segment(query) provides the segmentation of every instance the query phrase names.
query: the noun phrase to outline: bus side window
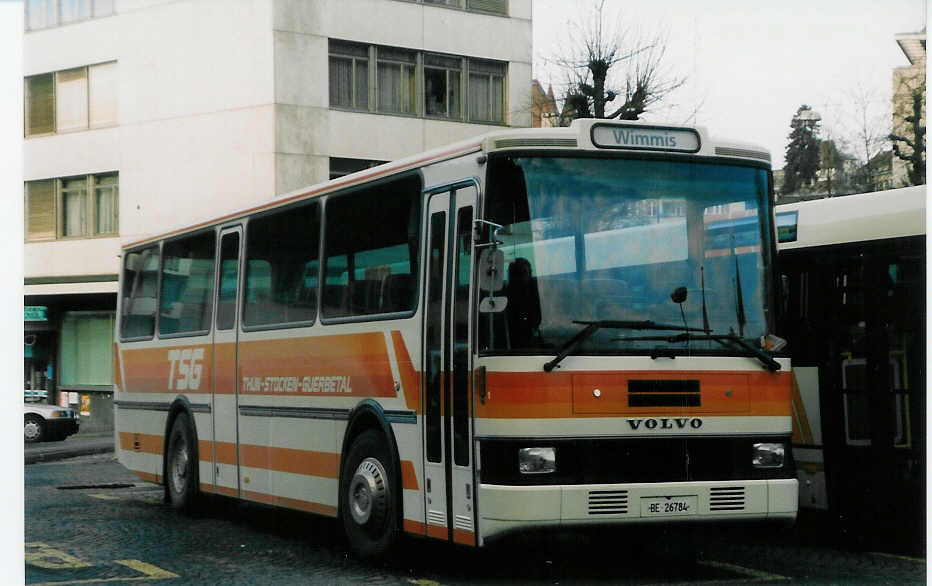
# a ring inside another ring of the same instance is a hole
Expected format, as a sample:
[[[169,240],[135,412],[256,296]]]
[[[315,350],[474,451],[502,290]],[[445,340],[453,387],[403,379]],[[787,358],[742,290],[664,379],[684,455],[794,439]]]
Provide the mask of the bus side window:
[[[415,285],[418,272],[421,181],[417,175],[409,175],[391,182],[348,194],[331,195],[326,206],[323,318],[339,318],[411,311],[415,308],[417,289]]]
[[[150,338],[154,335],[159,261],[159,251],[157,245],[145,249],[128,253],[125,260],[122,284],[121,334],[122,338]]]
[[[243,322],[246,327],[279,324],[305,324],[314,320],[316,316],[318,281],[318,259],[320,224],[320,207],[317,201],[299,206],[286,208],[250,221],[247,227],[246,246],[246,281],[244,293]]]
[[[214,231],[206,231],[196,235],[166,242],[163,248],[162,275],[161,288],[159,299],[159,334],[167,334],[202,332],[209,330],[212,307],[216,238]]]

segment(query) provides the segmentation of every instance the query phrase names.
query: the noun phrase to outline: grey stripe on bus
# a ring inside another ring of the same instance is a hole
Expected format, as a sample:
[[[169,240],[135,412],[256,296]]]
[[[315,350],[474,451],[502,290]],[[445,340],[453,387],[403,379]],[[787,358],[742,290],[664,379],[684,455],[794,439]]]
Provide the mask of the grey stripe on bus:
[[[123,401],[114,401],[114,405],[122,409],[134,410],[169,411],[170,405],[164,402]],[[189,408],[192,412],[201,413],[211,413],[211,406],[208,404],[189,404]]]

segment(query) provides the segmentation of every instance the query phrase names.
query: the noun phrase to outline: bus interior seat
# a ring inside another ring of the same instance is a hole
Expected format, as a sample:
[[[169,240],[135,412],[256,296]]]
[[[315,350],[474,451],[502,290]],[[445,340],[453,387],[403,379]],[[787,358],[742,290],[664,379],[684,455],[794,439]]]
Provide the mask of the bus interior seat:
[[[415,284],[413,275],[407,274],[390,274],[383,279],[381,296],[382,302],[381,312],[390,313],[408,310],[413,306],[412,300]]]

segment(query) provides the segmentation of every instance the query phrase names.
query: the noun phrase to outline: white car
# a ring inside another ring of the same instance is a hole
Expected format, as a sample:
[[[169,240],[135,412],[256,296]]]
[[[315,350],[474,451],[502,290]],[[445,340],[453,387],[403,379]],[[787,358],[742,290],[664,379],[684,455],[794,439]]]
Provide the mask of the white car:
[[[77,433],[79,429],[79,415],[76,410],[43,403],[35,403],[25,402],[24,407],[24,441],[28,443],[44,441],[57,441],[64,440],[67,436]]]

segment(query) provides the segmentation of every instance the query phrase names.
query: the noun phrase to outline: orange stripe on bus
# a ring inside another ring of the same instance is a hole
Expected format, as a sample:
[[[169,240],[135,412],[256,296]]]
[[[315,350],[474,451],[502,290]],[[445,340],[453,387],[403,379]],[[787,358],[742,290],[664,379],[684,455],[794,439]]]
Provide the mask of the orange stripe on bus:
[[[402,386],[407,408],[413,410],[418,414],[421,414],[420,401],[420,373],[415,370],[403,338],[400,331],[395,330],[391,332],[393,345],[401,379]]]
[[[426,530],[426,536],[433,538],[446,540],[448,537],[448,532],[447,527],[440,526],[428,524]]]
[[[123,364],[125,373],[124,385],[120,390],[136,393],[158,393],[181,392],[188,394],[210,394],[212,385],[212,344],[208,343],[189,346],[164,346],[156,348],[133,349],[129,347],[124,348]],[[203,357],[196,362],[200,369],[199,379],[191,379],[182,372],[181,360],[175,360],[174,369],[168,354],[171,350],[203,349]],[[198,384],[196,388],[189,388],[186,378]]]
[[[426,531],[426,525],[422,522],[407,519],[403,519],[403,530],[407,533],[418,535],[425,535]]]
[[[241,396],[256,394],[273,394],[277,396],[330,396],[397,397],[385,339],[383,332],[366,333],[244,342],[239,343],[238,357],[239,391]],[[345,385],[330,387],[313,386],[314,377],[336,378],[345,377],[352,392],[347,392]],[[297,383],[297,387],[265,388],[268,379],[291,379]],[[304,388],[305,381],[309,388]]]
[[[459,529],[454,529],[453,534],[453,539],[454,543],[475,547],[476,545],[475,533],[471,531],[467,531]]]
[[[477,406],[476,416],[482,418],[580,418],[622,415],[671,414],[773,416],[791,416],[791,373],[695,371],[639,371],[635,372],[537,373],[530,372],[518,373],[488,372],[486,379],[486,402]],[[699,379],[703,389],[701,407],[628,407],[626,384],[631,379],[670,380]],[[601,399],[594,398],[592,385],[597,385],[603,393]],[[601,409],[594,406],[599,399],[605,403],[607,398],[611,404]],[[747,396],[742,400],[740,389],[746,385]],[[616,391],[614,398],[606,396],[606,389]],[[730,386],[734,386],[733,394],[727,395]]]
[[[283,497],[256,492],[248,491],[242,491],[243,498],[267,504],[315,513],[333,517],[337,517],[337,508],[330,505],[298,499]]]
[[[227,496],[234,497],[238,497],[237,489],[218,485],[215,488],[215,493],[220,494]]]
[[[240,464],[244,466],[283,472],[337,479],[339,475],[339,454],[284,448],[249,445],[240,445]]]
[[[124,450],[158,455],[162,455],[164,442],[162,436],[154,434],[144,434],[136,432],[119,432],[120,449]]]
[[[419,486],[416,475],[415,469],[413,463],[409,460],[404,460],[401,462],[402,484],[404,490],[418,490]]]

